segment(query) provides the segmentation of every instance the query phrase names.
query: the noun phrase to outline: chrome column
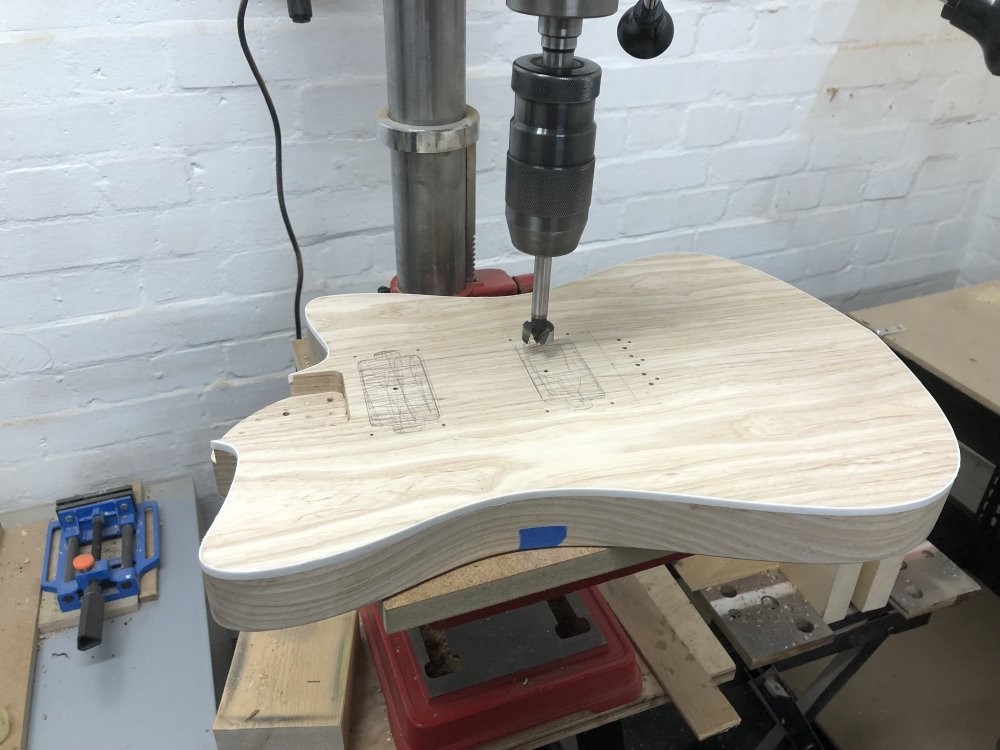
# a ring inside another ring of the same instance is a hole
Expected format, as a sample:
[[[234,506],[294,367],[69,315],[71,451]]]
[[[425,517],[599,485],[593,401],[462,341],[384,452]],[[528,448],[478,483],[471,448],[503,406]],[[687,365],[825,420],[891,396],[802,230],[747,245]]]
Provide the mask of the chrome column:
[[[474,275],[475,217],[475,143],[478,137],[478,113],[466,105],[466,0],[384,0],[388,94],[388,106],[378,117],[378,136],[392,151],[392,166],[398,286],[405,293],[452,295],[462,291]]]

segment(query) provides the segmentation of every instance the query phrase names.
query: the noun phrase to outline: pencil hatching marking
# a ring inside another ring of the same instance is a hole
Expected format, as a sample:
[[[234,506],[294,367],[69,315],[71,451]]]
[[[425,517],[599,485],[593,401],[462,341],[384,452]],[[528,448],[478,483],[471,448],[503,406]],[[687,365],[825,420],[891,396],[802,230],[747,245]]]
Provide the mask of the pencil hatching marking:
[[[542,400],[548,403],[564,403],[575,409],[586,409],[592,407],[594,401],[605,398],[605,392],[583,357],[573,343],[565,340],[542,345],[523,345],[516,347],[521,360]]]
[[[370,423],[373,427],[390,426],[396,434],[419,431],[426,423],[440,419],[439,407],[422,358],[417,355],[406,355],[394,350],[375,353],[375,359],[360,361],[358,367]]]

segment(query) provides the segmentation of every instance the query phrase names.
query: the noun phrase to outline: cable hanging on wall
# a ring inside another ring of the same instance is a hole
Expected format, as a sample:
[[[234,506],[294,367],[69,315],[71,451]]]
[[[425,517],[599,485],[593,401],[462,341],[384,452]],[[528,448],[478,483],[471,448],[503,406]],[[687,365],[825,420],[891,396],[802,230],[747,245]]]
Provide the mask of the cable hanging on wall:
[[[279,118],[271,96],[249,48],[246,36],[245,22],[248,0],[240,0],[237,18],[237,28],[240,44],[247,62],[266,103],[272,121],[275,144],[275,168],[277,197],[282,219],[295,257],[297,276],[294,305],[294,316],[296,339],[302,339],[301,304],[304,276],[304,270],[301,250],[287,211],[283,183],[283,167],[282,138]],[[293,20],[302,20],[293,16]]]

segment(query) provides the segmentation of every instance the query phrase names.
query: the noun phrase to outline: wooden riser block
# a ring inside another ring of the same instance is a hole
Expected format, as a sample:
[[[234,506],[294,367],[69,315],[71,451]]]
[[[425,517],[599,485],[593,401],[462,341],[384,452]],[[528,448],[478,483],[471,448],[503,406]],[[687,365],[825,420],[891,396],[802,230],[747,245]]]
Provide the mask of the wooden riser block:
[[[708,672],[697,660],[671,624],[665,613],[658,608],[641,582],[635,576],[602,583],[599,588],[637,648],[699,741],[732,728],[740,723],[739,716],[712,681]]]
[[[357,614],[352,612],[324,621],[274,632],[241,633],[213,728],[218,750],[343,750],[348,747],[351,690],[357,632]]]
[[[382,613],[385,629],[390,633],[475,612],[543,592],[582,582],[586,579],[602,577],[620,570],[651,564],[665,557],[664,552],[617,548],[572,547],[524,551],[488,558],[456,569],[383,601]]]

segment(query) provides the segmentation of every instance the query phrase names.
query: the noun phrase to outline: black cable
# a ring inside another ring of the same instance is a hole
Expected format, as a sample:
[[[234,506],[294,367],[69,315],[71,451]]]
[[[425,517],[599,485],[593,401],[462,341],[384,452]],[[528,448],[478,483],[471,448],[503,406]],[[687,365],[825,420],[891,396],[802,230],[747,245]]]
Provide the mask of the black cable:
[[[237,27],[240,44],[247,62],[266,103],[272,121],[275,141],[275,165],[277,194],[280,211],[296,260],[297,278],[294,307],[296,339],[302,339],[301,314],[300,310],[304,276],[302,254],[286,208],[283,181],[282,139],[279,119],[273,101],[248,45],[245,29],[245,18],[248,0],[240,0],[237,21]]]

